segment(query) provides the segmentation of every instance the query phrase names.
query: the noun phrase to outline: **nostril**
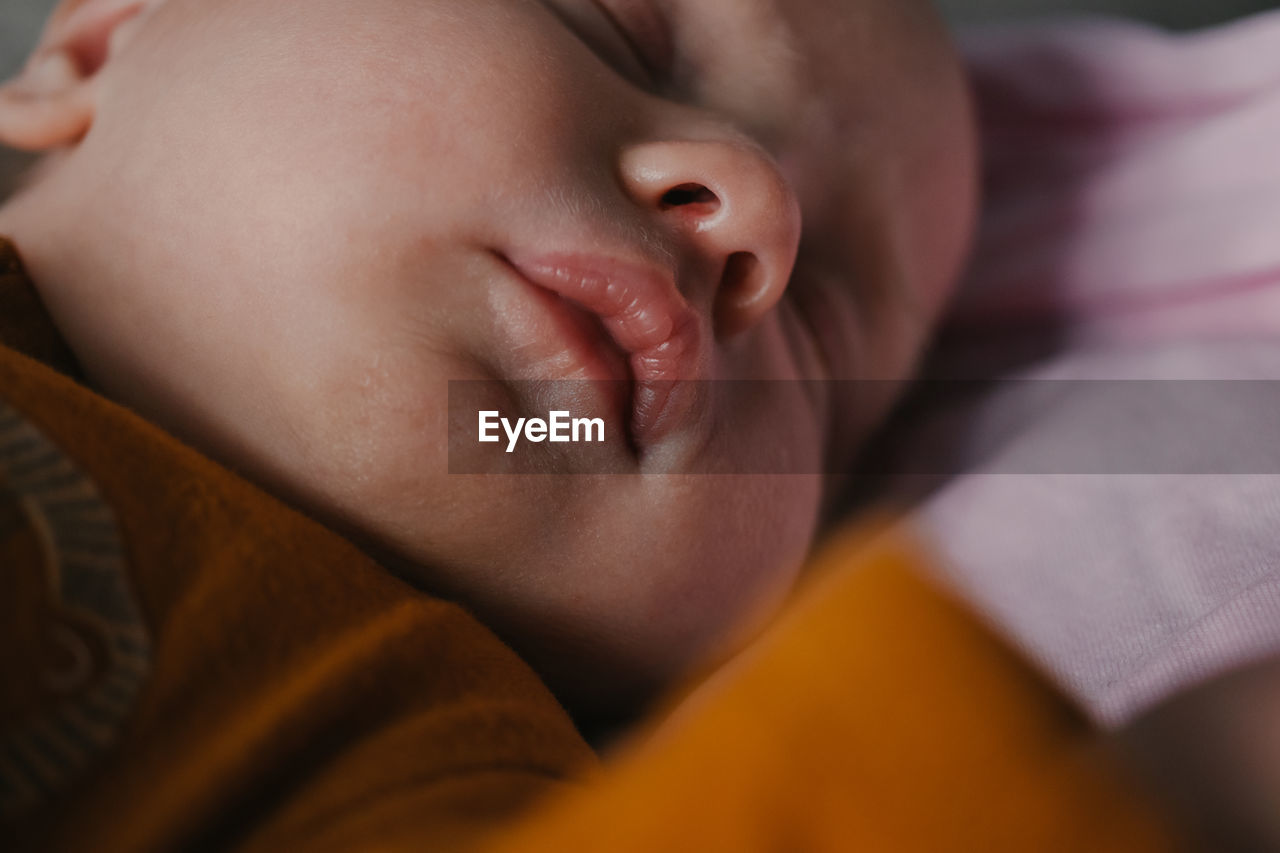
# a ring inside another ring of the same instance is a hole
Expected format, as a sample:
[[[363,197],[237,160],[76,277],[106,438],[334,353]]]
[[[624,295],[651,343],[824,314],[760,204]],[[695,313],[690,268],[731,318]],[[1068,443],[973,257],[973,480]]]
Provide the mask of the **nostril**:
[[[661,208],[665,210],[675,207],[697,206],[706,212],[714,212],[719,206],[719,200],[713,191],[698,183],[685,183],[677,186],[665,192],[660,201]]]

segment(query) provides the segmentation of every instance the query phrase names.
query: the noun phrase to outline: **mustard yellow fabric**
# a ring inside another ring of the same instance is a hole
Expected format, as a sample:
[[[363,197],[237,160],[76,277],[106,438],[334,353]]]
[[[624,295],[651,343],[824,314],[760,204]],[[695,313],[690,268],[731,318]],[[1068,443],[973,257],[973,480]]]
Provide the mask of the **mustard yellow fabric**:
[[[504,851],[645,851],[663,849],[747,851],[1001,851],[1145,853],[1181,849],[1167,822],[1129,782],[1083,719],[959,606],[921,579],[922,555],[898,535],[870,542],[862,530],[851,529],[831,542],[813,568],[819,580],[750,651],[688,697],[656,733],[617,761],[595,785],[565,796],[489,848]]]
[[[463,610],[405,586],[340,538],[76,381],[79,374],[10,245],[0,242],[0,665],[0,846],[7,850],[108,851],[577,850],[1160,851],[1176,848],[1159,816],[1131,789],[1081,719],[960,608],[919,578],[923,557],[898,539],[870,547],[860,532],[837,538],[813,572],[819,579],[751,651],[698,688],[660,728],[603,769],[532,670]]]

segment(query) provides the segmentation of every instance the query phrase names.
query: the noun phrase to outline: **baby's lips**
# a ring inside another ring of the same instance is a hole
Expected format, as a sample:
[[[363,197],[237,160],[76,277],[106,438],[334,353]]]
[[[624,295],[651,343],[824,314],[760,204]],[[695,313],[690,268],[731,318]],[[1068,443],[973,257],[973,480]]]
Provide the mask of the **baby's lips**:
[[[696,415],[695,401],[703,397],[692,386],[705,377],[702,322],[680,293],[671,274],[656,268],[598,255],[570,253],[552,253],[526,256],[516,253],[506,258],[530,283],[553,292],[596,315],[616,345],[626,353],[634,384],[631,427],[632,440],[643,450]]]

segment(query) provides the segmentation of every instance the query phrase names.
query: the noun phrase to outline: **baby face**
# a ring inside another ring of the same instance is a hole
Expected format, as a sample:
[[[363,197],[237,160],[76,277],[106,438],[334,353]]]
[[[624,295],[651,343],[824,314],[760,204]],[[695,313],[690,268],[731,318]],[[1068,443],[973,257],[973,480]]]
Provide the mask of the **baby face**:
[[[48,162],[33,186],[0,213],[0,231],[15,237],[50,307],[97,386],[347,533],[424,588],[459,598],[523,652],[570,704],[590,708],[603,698],[636,695],[684,666],[747,609],[777,601],[793,580],[814,533],[832,455],[846,458],[891,401],[893,384],[672,384],[671,380],[903,379],[909,372],[966,244],[972,203],[972,152],[965,89],[937,22],[922,4],[893,0],[315,0],[302,4],[237,0],[152,2],[113,40],[105,63],[80,82],[93,106],[91,125]],[[602,449],[557,452],[540,475],[448,473],[449,381],[490,379],[491,405],[513,419],[583,405],[617,413]],[[788,474],[714,476],[695,472],[765,457],[784,460]],[[545,403],[522,380],[611,380]]]

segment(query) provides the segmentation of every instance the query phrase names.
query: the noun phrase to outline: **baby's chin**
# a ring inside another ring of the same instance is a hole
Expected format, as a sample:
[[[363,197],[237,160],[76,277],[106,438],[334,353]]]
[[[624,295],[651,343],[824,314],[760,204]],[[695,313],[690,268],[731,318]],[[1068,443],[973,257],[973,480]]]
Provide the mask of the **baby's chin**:
[[[423,591],[462,604],[519,653],[578,718],[608,718],[633,709],[684,675],[719,656],[744,625],[777,607],[795,580],[814,533],[822,487],[821,477],[808,474],[739,476],[607,475],[596,477],[490,477],[486,480],[537,483],[542,494],[512,498],[495,514],[491,505],[471,507],[469,520],[448,530],[384,526],[381,536],[363,535],[366,551]]]

